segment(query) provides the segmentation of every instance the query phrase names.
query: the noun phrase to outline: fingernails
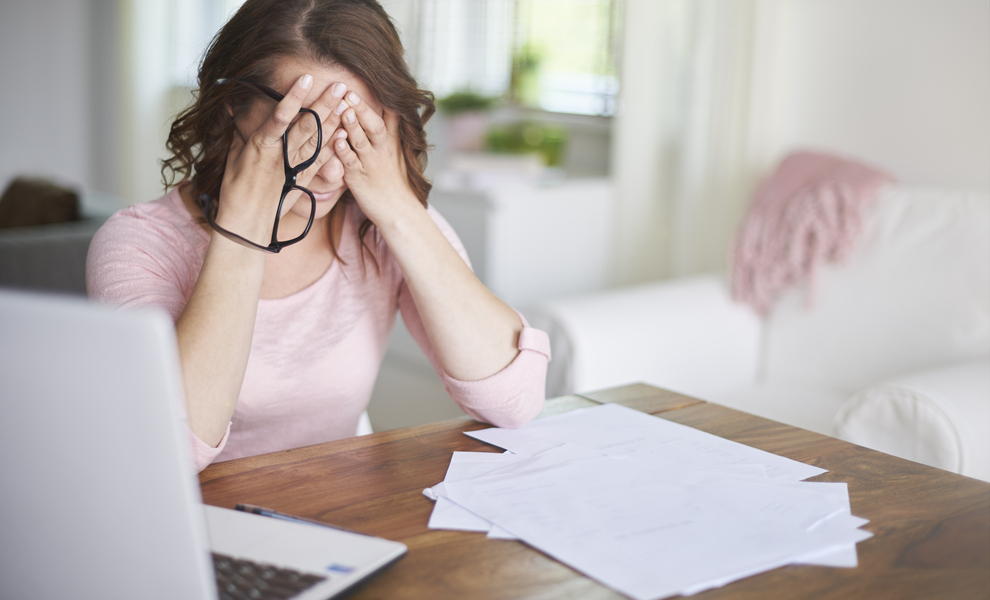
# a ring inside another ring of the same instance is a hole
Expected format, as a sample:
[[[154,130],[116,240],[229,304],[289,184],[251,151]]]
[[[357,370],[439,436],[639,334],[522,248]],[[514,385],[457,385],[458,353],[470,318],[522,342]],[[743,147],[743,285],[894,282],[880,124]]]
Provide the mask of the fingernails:
[[[359,103],[360,101],[356,93],[352,92],[347,96],[347,100],[351,105],[355,105]]]
[[[342,98],[346,91],[346,85],[342,83],[337,83],[334,87],[332,91],[332,95],[337,98]]]
[[[355,119],[355,113],[353,110],[349,110],[344,116],[345,120],[349,123],[354,123]]]
[[[304,89],[308,89],[312,86],[313,78],[310,74],[305,74],[300,80],[300,86]]]
[[[347,132],[343,129],[339,130],[334,134],[333,139],[342,139],[346,137],[347,136]]]
[[[342,140],[339,140],[336,144],[337,149],[342,150],[346,148],[346,142]]]
[[[341,101],[337,106],[334,112],[338,115],[342,114],[349,107],[346,102]]]

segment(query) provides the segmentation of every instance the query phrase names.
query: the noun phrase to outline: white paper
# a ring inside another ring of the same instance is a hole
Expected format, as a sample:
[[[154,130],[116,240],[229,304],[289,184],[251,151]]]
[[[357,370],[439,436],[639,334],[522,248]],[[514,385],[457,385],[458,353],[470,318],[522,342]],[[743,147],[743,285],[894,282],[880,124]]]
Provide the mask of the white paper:
[[[533,546],[632,598],[643,600],[698,591],[792,562],[795,557],[834,553],[870,535],[843,521],[848,504],[844,484],[819,484],[815,491],[778,481],[731,477],[686,469],[665,473],[630,461],[608,457],[588,447],[564,444],[478,477],[446,482],[442,493],[471,512],[507,530]]]
[[[489,539],[512,540],[516,540],[518,539],[515,535],[508,531],[496,525],[492,525],[490,530],[488,531],[487,536]]]
[[[605,404],[537,420],[517,429],[492,428],[465,433],[470,436],[520,455],[530,456],[564,443],[570,443],[590,447],[609,455],[624,454],[637,450],[659,455],[684,466],[712,468],[734,465],[763,465],[771,479],[801,480],[826,472],[826,470],[788,459],[629,408],[616,404]]]
[[[853,568],[858,566],[857,552],[853,543],[840,549],[814,553],[794,560],[795,563],[832,567]],[[639,451],[635,451],[628,454],[614,457],[621,460],[631,460],[647,467],[669,471],[680,468],[679,464],[660,456]],[[730,477],[745,477],[753,479],[766,479],[766,471],[759,465],[730,465],[723,467],[708,469],[708,473],[716,473]],[[791,485],[803,490],[829,490],[829,486],[844,486],[836,491],[842,498],[842,509],[844,514],[850,514],[847,491],[844,483],[840,484],[812,482],[787,482],[777,479],[774,485]],[[868,523],[868,520],[850,516],[850,527],[856,528]]]
[[[455,530],[483,532],[488,532],[492,526],[490,522],[474,514],[468,510],[456,504],[447,497],[441,496],[436,499],[436,503],[428,524],[429,529]]]
[[[491,539],[519,539],[635,600],[693,594],[790,563],[856,567],[856,543],[872,535],[858,528],[867,522],[851,515],[846,484],[799,481],[826,471],[617,405],[611,404],[545,418],[515,430],[489,429],[467,434],[510,451],[505,454],[455,452],[443,482],[423,492],[436,501],[429,527],[484,532]]]
[[[443,491],[446,481],[465,479],[485,474],[522,458],[510,453],[500,454],[494,453],[454,452],[444,480],[445,481],[423,492],[436,502],[427,526],[432,529],[455,530],[486,532],[494,539],[516,539],[513,535],[500,528],[493,528],[491,523],[444,497]]]

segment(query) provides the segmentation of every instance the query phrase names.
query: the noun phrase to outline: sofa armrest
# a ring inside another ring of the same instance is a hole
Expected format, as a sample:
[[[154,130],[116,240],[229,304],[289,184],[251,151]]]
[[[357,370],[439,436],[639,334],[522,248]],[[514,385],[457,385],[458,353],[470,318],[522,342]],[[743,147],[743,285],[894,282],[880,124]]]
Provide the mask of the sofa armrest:
[[[714,274],[673,280],[541,303],[523,311],[532,326],[546,331],[550,337],[553,358],[548,369],[547,393],[549,397],[637,382],[644,382],[703,398],[707,393],[753,383],[757,376],[762,322],[749,308],[732,302],[723,279]]]
[[[906,374],[862,390],[844,402],[835,419],[836,436],[844,440],[911,460],[984,480],[990,481],[990,393],[990,356],[978,359]]]
[[[87,253],[91,241],[96,232],[105,221],[105,215],[72,222],[5,229],[0,231],[0,287],[86,295],[86,282],[85,273]]]

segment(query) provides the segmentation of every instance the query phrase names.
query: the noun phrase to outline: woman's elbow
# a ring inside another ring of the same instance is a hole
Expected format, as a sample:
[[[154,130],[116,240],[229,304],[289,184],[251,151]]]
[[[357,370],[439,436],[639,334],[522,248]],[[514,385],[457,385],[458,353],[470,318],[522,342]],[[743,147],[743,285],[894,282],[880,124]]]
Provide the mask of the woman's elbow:
[[[524,390],[519,390],[498,404],[481,409],[469,410],[468,414],[477,420],[486,422],[497,427],[508,428],[518,428],[530,422],[542,411],[545,400],[545,383],[540,380],[539,385],[535,385]]]

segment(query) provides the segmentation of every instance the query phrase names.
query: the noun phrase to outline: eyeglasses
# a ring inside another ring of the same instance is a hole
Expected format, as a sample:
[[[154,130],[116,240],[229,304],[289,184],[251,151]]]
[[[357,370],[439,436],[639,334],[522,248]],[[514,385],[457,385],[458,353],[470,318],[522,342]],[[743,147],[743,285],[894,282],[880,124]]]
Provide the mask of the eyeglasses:
[[[322,147],[322,127],[319,116],[316,112],[308,108],[300,108],[299,114],[286,130],[282,137],[282,144],[285,179],[275,217],[270,244],[265,247],[223,228],[215,222],[218,209],[217,200],[204,193],[199,198],[202,211],[207,221],[214,230],[235,242],[248,247],[271,253],[277,253],[283,248],[301,241],[309,232],[314,220],[316,208],[316,202],[313,192],[296,184],[297,175],[312,165],[318,157]],[[279,226],[284,202],[287,195],[291,190],[299,190],[308,196],[310,201],[310,212],[308,222],[302,234],[294,238],[284,240],[279,238]],[[317,146],[312,157],[294,166],[290,164],[288,149],[288,138],[290,130],[305,118],[315,120],[317,135]],[[278,102],[285,98],[282,94],[264,85],[247,80],[234,78],[217,79],[216,85],[241,84],[253,89]]]

